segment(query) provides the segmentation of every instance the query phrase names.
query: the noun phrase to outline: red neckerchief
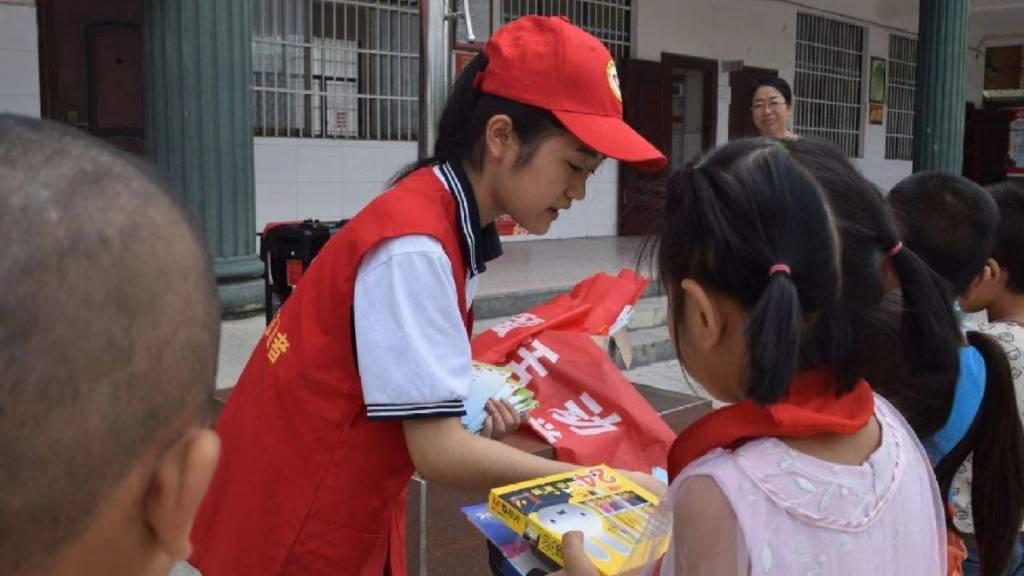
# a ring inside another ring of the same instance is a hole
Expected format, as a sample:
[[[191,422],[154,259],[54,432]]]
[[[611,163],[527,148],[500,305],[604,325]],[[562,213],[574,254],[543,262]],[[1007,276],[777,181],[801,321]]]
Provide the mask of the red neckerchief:
[[[787,397],[769,406],[760,406],[748,400],[718,410],[702,418],[685,429],[675,440],[669,454],[669,475],[673,478],[692,462],[716,448],[735,448],[750,440],[763,437],[798,438],[824,434],[852,434],[867,424],[874,412],[874,398],[871,388],[865,380],[858,381],[853,390],[839,397],[834,393],[836,380],[834,372],[825,370],[811,370],[799,373],[793,380]]]

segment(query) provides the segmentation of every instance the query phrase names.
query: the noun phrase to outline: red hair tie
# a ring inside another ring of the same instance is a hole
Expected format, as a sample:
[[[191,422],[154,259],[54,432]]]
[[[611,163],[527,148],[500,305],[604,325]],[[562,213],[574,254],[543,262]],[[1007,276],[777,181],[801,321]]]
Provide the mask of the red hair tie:
[[[902,241],[898,241],[887,253],[889,257],[894,257],[902,250],[904,246]]]
[[[772,266],[769,271],[769,278],[780,272],[787,275],[791,275],[791,268],[785,264],[780,263]]]

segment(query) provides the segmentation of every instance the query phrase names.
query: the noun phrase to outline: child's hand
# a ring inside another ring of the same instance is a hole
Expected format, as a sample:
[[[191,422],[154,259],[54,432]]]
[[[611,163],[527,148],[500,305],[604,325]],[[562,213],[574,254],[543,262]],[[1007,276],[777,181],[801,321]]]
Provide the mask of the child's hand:
[[[488,414],[489,414],[485,421],[482,436],[490,438],[494,440],[500,440],[517,429],[521,423],[521,419],[518,413],[508,400],[503,399],[499,401],[491,399],[487,401],[485,408]]]
[[[660,500],[664,495],[667,489],[666,485],[652,475],[640,472],[622,470],[632,481],[649,491]]]
[[[563,555],[565,562],[565,568],[548,576],[599,576],[597,569],[587,557],[584,551],[583,533],[578,531],[571,531],[564,534],[562,539]]]

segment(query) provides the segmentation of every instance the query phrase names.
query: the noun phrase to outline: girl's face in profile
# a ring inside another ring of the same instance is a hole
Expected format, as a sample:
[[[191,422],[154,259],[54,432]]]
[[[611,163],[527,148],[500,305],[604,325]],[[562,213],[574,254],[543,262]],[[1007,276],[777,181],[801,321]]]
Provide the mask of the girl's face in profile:
[[[570,208],[574,201],[585,199],[587,178],[596,170],[603,158],[569,133],[564,132],[547,138],[539,145],[530,159],[523,165],[516,166],[517,156],[502,161],[497,167],[499,173],[495,178],[499,208],[532,234],[542,235],[546,233],[562,211]]]

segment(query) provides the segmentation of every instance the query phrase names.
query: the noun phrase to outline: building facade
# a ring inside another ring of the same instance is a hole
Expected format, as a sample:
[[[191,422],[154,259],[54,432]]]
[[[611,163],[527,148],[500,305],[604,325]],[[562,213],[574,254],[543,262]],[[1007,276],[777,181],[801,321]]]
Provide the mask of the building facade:
[[[784,0],[470,0],[473,39],[464,19],[459,20],[453,67],[465,62],[498,25],[528,13],[563,14],[603,40],[618,60],[628,98],[638,102],[629,118],[670,154],[674,168],[682,167],[709,147],[750,133],[749,90],[753,77],[776,74],[789,81],[795,92],[794,132],[831,138],[874,181],[885,189],[911,172],[918,14],[916,1]],[[384,189],[393,173],[416,159],[419,109],[419,6],[417,0],[248,0],[251,5],[251,101],[255,230],[270,221],[349,217]],[[142,153],[146,130],[143,109],[143,3],[126,0],[0,0],[0,110],[50,117],[83,127],[127,149]],[[609,160],[591,181],[587,199],[555,223],[549,237],[607,236],[630,230],[622,224],[630,193],[629,175]],[[1024,45],[1024,1],[974,0],[969,25],[967,100],[982,105],[987,47]]]

